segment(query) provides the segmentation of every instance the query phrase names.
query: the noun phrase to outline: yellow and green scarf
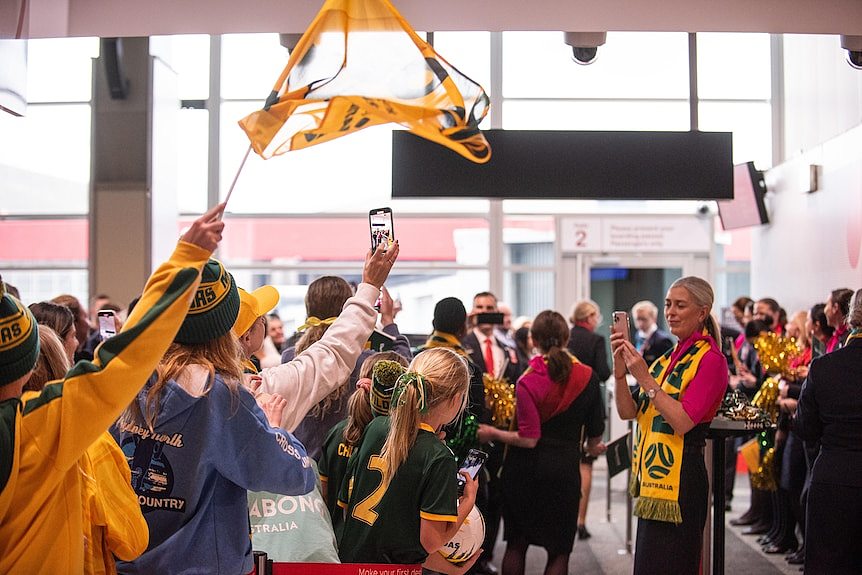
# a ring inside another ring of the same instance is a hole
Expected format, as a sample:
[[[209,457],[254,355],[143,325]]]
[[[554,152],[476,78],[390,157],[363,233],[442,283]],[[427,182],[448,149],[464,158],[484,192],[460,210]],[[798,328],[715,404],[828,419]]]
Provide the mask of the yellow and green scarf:
[[[684,441],[683,436],[675,434],[673,429],[665,420],[642,389],[638,397],[637,432],[632,462],[632,474],[629,489],[632,496],[638,498],[634,511],[635,515],[642,518],[679,524],[683,521],[678,500]],[[697,372],[700,362],[712,346],[704,330],[703,338],[697,340],[671,365],[672,351],[657,359],[651,367],[651,374],[661,385],[661,389],[678,402]]]
[[[455,335],[434,330],[426,342],[422,347],[422,349],[431,349],[440,347],[444,347],[452,350],[462,356],[467,357],[468,355],[466,351],[460,343],[459,339]]]

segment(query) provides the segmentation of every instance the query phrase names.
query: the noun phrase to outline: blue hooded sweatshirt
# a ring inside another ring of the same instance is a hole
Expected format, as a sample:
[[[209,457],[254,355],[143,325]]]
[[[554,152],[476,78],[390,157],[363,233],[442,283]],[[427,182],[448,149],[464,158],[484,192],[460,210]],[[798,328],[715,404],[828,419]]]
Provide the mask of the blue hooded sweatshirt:
[[[154,433],[143,423],[118,423],[112,430],[130,465],[132,482],[149,529],[149,547],[136,561],[117,563],[119,573],[138,574],[173,573],[242,574],[251,572],[253,563],[246,490],[271,492],[284,495],[304,495],[315,487],[315,474],[302,444],[286,431],[271,427],[251,394],[240,386],[238,398],[217,375],[210,391],[205,391],[208,374],[201,366],[189,366],[182,385],[172,380],[167,383],[161,395]],[[145,399],[152,379],[136,399],[140,412],[145,414]]]

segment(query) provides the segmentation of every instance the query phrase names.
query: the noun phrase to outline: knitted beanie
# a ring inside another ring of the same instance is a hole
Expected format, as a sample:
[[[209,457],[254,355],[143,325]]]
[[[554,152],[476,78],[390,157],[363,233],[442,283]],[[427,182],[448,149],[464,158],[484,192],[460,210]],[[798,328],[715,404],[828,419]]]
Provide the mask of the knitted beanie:
[[[221,336],[230,331],[238,315],[240,300],[236,284],[232,276],[218,260],[210,259],[202,270],[201,280],[185,319],[174,340],[178,343],[187,345],[205,343]]]
[[[396,361],[388,360],[380,360],[374,365],[372,373],[372,382],[371,391],[369,395],[372,413],[376,416],[385,415],[389,414],[392,393],[399,378],[406,372],[406,368]]]
[[[17,299],[11,295],[6,293],[5,285],[0,279],[0,387],[17,380],[32,370],[35,365],[39,352],[39,342],[37,322],[30,311]]]

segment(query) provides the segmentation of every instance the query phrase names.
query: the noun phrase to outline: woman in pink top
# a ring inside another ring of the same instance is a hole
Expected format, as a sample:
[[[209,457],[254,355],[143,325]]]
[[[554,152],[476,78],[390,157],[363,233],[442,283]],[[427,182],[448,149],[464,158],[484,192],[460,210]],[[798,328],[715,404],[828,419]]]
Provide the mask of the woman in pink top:
[[[710,314],[714,298],[712,287],[700,278],[688,276],[675,281],[668,291],[665,302],[665,316],[671,331],[678,339],[676,347],[658,359],[649,368],[623,333],[612,333],[611,340],[614,359],[615,399],[618,412],[622,419],[637,419],[638,429],[634,445],[631,493],[638,498],[635,513],[639,518],[634,566],[634,573],[672,573],[676,575],[696,574],[699,570],[701,539],[708,509],[708,483],[703,451],[708,427],[720,404],[728,383],[728,368],[721,351],[718,325]],[[626,376],[627,370],[635,379],[639,388],[630,393]]]
[[[507,546],[502,565],[503,575],[520,575],[524,573],[526,552],[530,544],[541,546],[549,553],[545,575],[563,575],[568,572],[568,564],[577,528],[577,512],[581,491],[579,464],[585,435],[589,454],[596,456],[605,450],[600,438],[604,428],[604,417],[598,379],[593,370],[570,355],[566,349],[569,332],[565,319],[559,313],[548,310],[540,313],[532,323],[531,336],[540,353],[529,361],[529,367],[517,382],[517,431],[507,431],[484,425],[480,426],[479,434],[482,441],[499,441],[510,445],[502,474],[504,501],[504,536]]]

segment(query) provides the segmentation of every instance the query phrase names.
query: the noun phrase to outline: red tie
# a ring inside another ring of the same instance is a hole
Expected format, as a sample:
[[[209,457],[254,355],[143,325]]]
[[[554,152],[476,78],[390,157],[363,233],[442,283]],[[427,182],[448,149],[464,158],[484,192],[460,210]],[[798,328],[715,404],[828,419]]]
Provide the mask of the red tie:
[[[489,376],[494,377],[494,360],[492,346],[492,342],[490,338],[485,339],[485,346],[484,359],[487,372]]]

